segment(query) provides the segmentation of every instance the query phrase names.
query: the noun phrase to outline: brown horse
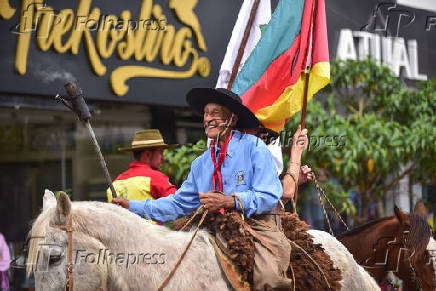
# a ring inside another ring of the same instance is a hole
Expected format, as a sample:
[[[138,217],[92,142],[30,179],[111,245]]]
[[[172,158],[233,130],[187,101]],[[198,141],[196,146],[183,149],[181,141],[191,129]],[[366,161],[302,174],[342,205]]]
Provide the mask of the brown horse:
[[[432,230],[425,220],[419,214],[414,214],[408,215],[402,212],[399,208],[395,207],[395,216],[375,220],[342,234],[337,237],[348,249],[353,255],[357,262],[361,265],[380,283],[385,279],[388,271],[392,271],[397,276],[402,279],[408,290],[436,290],[436,242],[432,236]]]

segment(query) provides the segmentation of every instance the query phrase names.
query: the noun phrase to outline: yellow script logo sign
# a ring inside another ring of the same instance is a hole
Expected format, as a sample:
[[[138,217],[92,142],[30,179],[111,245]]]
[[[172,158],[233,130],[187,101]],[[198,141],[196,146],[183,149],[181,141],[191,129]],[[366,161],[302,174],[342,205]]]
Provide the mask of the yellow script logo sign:
[[[19,24],[17,26],[18,40],[15,63],[16,70],[21,74],[26,74],[27,58],[32,32],[36,32],[37,44],[40,50],[46,51],[51,48],[58,53],[67,53],[78,54],[80,42],[84,41],[89,61],[93,71],[99,76],[105,75],[107,69],[101,60],[111,57],[115,51],[120,59],[142,61],[149,63],[159,58],[162,64],[169,66],[184,67],[190,60],[190,67],[184,71],[167,70],[144,65],[126,66],[121,66],[112,71],[110,78],[113,91],[120,96],[125,95],[129,89],[126,83],[130,78],[140,77],[185,78],[192,77],[196,72],[204,78],[210,74],[210,60],[206,57],[200,57],[198,51],[192,46],[193,31],[200,51],[207,50],[198,19],[193,10],[198,0],[170,0],[169,7],[174,10],[177,17],[185,26],[177,30],[174,25],[167,24],[167,18],[163,13],[160,4],[153,4],[153,0],[143,0],[138,20],[132,20],[130,10],[123,10],[119,17],[113,14],[103,15],[98,7],[91,9],[91,0],[80,0],[76,13],[71,9],[64,9],[56,11],[39,0],[23,0]],[[9,5],[8,0],[0,0],[0,17],[7,19],[11,18],[15,12]]]

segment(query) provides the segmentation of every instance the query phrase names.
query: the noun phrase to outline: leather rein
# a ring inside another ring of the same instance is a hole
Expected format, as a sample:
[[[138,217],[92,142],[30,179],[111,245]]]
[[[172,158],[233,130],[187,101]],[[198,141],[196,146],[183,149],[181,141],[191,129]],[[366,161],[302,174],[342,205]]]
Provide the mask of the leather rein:
[[[72,256],[72,243],[73,245],[72,235],[73,231],[72,226],[72,219],[70,215],[70,217],[67,225],[60,225],[50,224],[51,227],[57,228],[63,231],[66,231],[68,235],[68,263],[66,269],[66,281],[64,290],[68,291],[72,291],[73,289],[73,270],[74,266]]]
[[[411,255],[407,257],[409,263],[409,267],[410,269],[412,282],[416,284],[416,290],[420,291],[422,289],[416,276],[416,272],[411,260],[415,253],[415,251],[411,251],[407,246],[406,241],[406,237],[409,233],[411,231],[407,230],[403,230],[401,240],[402,241],[398,242],[396,240],[393,242],[388,242],[386,245],[387,248],[389,248],[389,245],[396,245],[408,251]],[[360,263],[365,269],[371,269],[378,268],[387,267],[386,265],[382,266],[369,266],[364,264],[373,258],[372,255],[364,260]],[[392,271],[395,273],[399,272],[398,271],[398,265],[396,269],[396,270]],[[375,247],[374,250],[374,254],[375,254],[377,250]],[[398,263],[400,259],[401,258],[398,258]],[[398,256],[401,256],[400,252]],[[375,257],[374,260],[375,262]]]

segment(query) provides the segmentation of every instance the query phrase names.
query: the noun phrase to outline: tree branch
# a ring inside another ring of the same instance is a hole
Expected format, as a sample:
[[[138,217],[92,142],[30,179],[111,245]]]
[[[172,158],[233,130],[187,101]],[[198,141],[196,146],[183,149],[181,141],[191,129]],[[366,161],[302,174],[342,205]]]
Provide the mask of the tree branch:
[[[404,172],[391,182],[389,185],[385,186],[384,190],[387,191],[388,191],[394,187],[394,186],[398,184],[398,183],[401,179],[412,171],[416,166],[418,162],[419,161],[414,161],[411,165],[411,166],[407,168]]]
[[[371,185],[368,189],[367,187],[367,191],[372,193],[375,189],[376,188],[379,181],[381,177],[381,174],[380,173],[374,176],[374,179],[371,179],[371,182],[368,182],[369,185]]]
[[[359,117],[362,117],[363,116],[364,106],[364,99],[363,97],[359,99],[359,108],[358,113]]]
[[[342,104],[344,105],[351,111],[356,114],[359,114],[359,111],[355,109],[355,108],[350,105]]]
[[[352,112],[356,114],[359,114],[359,111],[349,104],[345,102],[345,98],[343,94],[338,90],[335,90],[339,98],[337,98],[343,106],[347,108]]]

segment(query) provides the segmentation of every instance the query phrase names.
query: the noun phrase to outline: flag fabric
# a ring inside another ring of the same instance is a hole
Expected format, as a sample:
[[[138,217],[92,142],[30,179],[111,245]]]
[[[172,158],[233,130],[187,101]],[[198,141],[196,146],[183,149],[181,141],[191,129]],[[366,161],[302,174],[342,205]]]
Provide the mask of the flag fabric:
[[[304,70],[309,64],[308,102],[315,93],[330,82],[330,71],[326,21],[324,0],[281,0],[273,14],[258,43],[243,66],[236,79],[231,90],[241,96],[243,104],[247,106],[266,127],[279,132],[283,127],[287,119],[302,109],[305,77]]]
[[[226,53],[221,66],[216,86],[218,88],[227,88],[232,71],[237,55],[252,8],[255,0],[244,0],[244,1],[238,14],[238,18],[232,31],[231,37],[227,47]],[[244,52],[238,71],[242,68],[245,62],[261,37],[261,26],[268,24],[271,18],[271,4],[270,0],[260,0],[253,23],[250,30],[249,38],[248,38]]]

